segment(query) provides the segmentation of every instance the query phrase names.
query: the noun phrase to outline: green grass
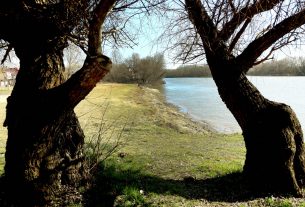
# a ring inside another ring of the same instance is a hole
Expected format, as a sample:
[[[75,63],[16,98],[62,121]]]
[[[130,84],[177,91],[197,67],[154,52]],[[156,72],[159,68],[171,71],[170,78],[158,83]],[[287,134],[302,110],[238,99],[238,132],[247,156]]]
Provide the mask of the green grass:
[[[272,196],[271,196],[264,199],[264,205],[268,207],[300,207],[305,207],[305,201],[299,201],[295,199],[281,198],[276,198]]]
[[[87,194],[88,206],[162,206],[166,207],[177,206],[273,206],[277,205],[284,206],[304,206],[305,200],[292,198],[276,198],[276,202],[270,202],[260,195],[258,197],[249,190],[243,181],[241,173],[245,156],[245,147],[241,134],[224,135],[206,131],[197,123],[192,122],[189,118],[179,113],[176,109],[163,103],[162,98],[156,91],[149,89],[143,89],[133,85],[107,84],[97,86],[87,99],[93,104],[102,103],[108,106],[103,109],[107,110],[103,118],[106,122],[116,120],[116,124],[111,127],[120,128],[123,132],[120,146],[114,154],[101,164],[94,188]],[[84,100],[77,110],[82,110],[90,108]],[[89,122],[90,116],[81,117],[81,123]],[[91,99],[99,94],[107,95],[95,99]]]
[[[111,84],[99,84],[89,95],[86,99],[79,104],[75,110],[86,135],[87,142],[91,139],[95,140],[98,135],[102,135],[103,145],[107,150],[119,140],[120,145],[111,156],[99,165],[94,186],[86,194],[87,206],[93,207],[102,206],[162,206],[166,207],[197,206],[272,206],[292,206],[305,207],[305,200],[292,198],[275,198],[270,195],[263,197],[258,197],[248,190],[243,181],[241,174],[245,156],[245,149],[243,139],[240,134],[225,135],[207,131],[201,124],[192,121],[172,107],[164,103],[160,94],[154,90],[145,88],[140,88],[135,85]],[[0,154],[4,152],[5,139],[0,139]],[[4,163],[4,159],[0,157],[0,170]],[[0,129],[0,133],[5,135],[6,131]]]
[[[214,202],[228,201],[239,198],[241,192],[246,195],[247,191],[241,191],[242,186],[238,184],[241,178],[240,174],[244,162],[245,152],[243,140],[240,134],[226,135],[208,132],[200,124],[192,122],[189,118],[181,114],[174,108],[163,103],[161,95],[150,89],[142,89],[134,85],[105,84],[107,85],[100,85],[89,95],[87,100],[80,104],[77,109],[77,113],[87,110],[93,105],[101,103],[105,106],[102,110],[107,110],[102,119],[108,121],[116,120],[117,124],[111,127],[121,129],[124,124],[120,148],[100,166],[100,173],[97,180],[97,184],[89,194],[90,206],[187,206],[202,205],[210,200]],[[93,116],[89,113],[80,117],[82,124],[90,122]],[[93,129],[89,135],[95,134]],[[105,97],[97,94],[107,94]],[[117,156],[124,153],[124,157]],[[96,111],[92,113],[97,115]]]

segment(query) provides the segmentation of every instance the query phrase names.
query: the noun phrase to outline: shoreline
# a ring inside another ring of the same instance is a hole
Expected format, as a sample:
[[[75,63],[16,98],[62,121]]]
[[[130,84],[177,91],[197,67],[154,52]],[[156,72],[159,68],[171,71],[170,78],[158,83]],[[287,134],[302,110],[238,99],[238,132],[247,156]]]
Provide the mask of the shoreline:
[[[167,101],[165,95],[156,87],[143,86],[140,88],[146,92],[144,93],[150,93],[156,96],[156,97],[164,106],[165,109],[166,107],[168,111],[175,111],[175,113],[179,114],[179,118],[183,119],[191,125],[196,126],[203,129],[205,131],[207,131],[211,133],[229,135],[238,134],[242,134],[242,132],[226,131],[217,130],[214,126],[209,123],[203,120],[197,119],[188,113],[183,112],[178,106],[172,103],[168,102]]]
[[[207,123],[203,121],[196,120],[188,114],[182,112],[179,108],[179,107],[171,103],[167,102],[165,96],[157,89],[144,86],[140,87],[142,88],[140,89],[144,91],[144,99],[147,99],[150,103],[152,107],[156,109],[157,115],[160,115],[161,118],[167,117],[172,118],[170,117],[174,118],[170,120],[164,120],[170,122],[169,126],[170,128],[174,128],[180,130],[181,132],[186,131],[184,132],[199,133],[210,133],[223,134],[223,133],[216,131],[212,126]]]

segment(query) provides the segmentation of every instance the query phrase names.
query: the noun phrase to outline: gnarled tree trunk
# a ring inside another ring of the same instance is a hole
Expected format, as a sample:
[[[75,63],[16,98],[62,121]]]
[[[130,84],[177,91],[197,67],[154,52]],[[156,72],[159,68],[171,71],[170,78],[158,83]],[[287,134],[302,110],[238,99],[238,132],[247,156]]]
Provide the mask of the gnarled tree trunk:
[[[8,100],[7,113],[5,124],[8,128],[8,138],[6,150],[5,179],[8,186],[7,195],[15,205],[24,206],[62,206],[64,202],[80,201],[81,197],[77,190],[87,176],[83,155],[84,135],[73,109],[94,87],[99,80],[107,74],[111,61],[106,57],[102,55],[86,59],[84,66],[65,83],[63,77],[64,68],[62,58],[62,51],[65,45],[65,41],[52,42],[51,45],[46,44],[46,53],[37,52],[33,44],[30,50],[23,48],[19,54],[19,47],[15,46],[17,55],[20,59],[20,70],[18,74],[16,84]]]
[[[304,187],[305,171],[305,151],[301,126],[295,114],[291,108],[285,104],[273,102],[265,98],[247,78],[244,74],[225,73],[226,70],[219,70],[219,66],[214,69],[212,65],[211,69],[221,97],[238,122],[242,129],[247,151],[244,169],[244,174],[252,186],[262,191],[265,190],[269,192],[282,193],[292,193],[296,195],[302,195],[301,187]],[[227,71],[237,71],[237,69],[231,68]]]
[[[232,13],[224,11],[223,8],[213,4],[215,11],[218,10],[219,16],[207,12],[207,3],[199,0],[185,0],[187,12],[201,39],[206,58],[212,73],[213,78],[218,88],[219,93],[223,101],[234,116],[242,129],[247,151],[244,169],[244,174],[250,183],[259,190],[267,190],[268,192],[291,193],[295,195],[302,195],[302,188],[304,187],[305,171],[305,151],[302,132],[300,124],[293,110],[287,105],[273,102],[267,99],[250,83],[245,74],[253,66],[264,51],[268,50],[273,44],[284,36],[305,23],[304,15],[305,11],[304,8],[281,21],[275,21],[274,25],[267,32],[263,31],[241,51],[237,48],[234,54],[233,50],[239,41],[254,17],[266,11],[273,9],[281,1],[257,1],[249,2],[239,8],[234,6],[234,1],[229,3],[222,1],[222,5],[226,5],[232,9]],[[223,15],[229,15],[228,19],[224,18],[223,22],[218,18]],[[271,48],[270,55],[273,51]]]
[[[0,9],[0,21],[4,28],[0,33],[0,38],[9,44],[8,52],[13,48],[20,61],[20,68],[14,88],[11,95],[8,99],[6,120],[4,124],[8,129],[8,137],[5,158],[6,159],[4,180],[7,185],[6,196],[10,198],[9,206],[63,206],[66,202],[80,201],[81,197],[77,190],[82,184],[87,175],[83,154],[84,135],[74,112],[75,107],[95,86],[106,74],[111,69],[111,60],[102,54],[101,45],[101,30],[106,17],[117,0],[107,0],[91,2],[81,0],[77,1],[72,0],[62,1],[17,1],[5,0]],[[68,46],[68,40],[84,41],[87,57],[81,69],[68,79],[64,81],[63,49]]]
[[[60,85],[64,82],[63,75],[64,69],[62,57],[62,49],[54,52],[50,51],[36,56],[33,47],[26,53],[19,53],[18,47],[16,47],[17,54],[20,59],[20,71],[18,75],[16,84],[11,95],[8,99],[7,112],[7,117],[5,124],[8,128],[8,137],[6,153],[5,178],[11,190],[9,194],[15,202],[17,194],[19,204],[32,206],[37,205],[45,205],[55,201],[63,193],[68,191],[77,192],[73,187],[78,187],[83,178],[86,177],[86,172],[84,167],[82,149],[84,141],[84,135],[72,107],[72,109],[64,110],[62,107],[65,103],[49,94],[49,90]],[[60,46],[61,42],[57,42],[55,46]],[[76,195],[76,199],[80,199]]]

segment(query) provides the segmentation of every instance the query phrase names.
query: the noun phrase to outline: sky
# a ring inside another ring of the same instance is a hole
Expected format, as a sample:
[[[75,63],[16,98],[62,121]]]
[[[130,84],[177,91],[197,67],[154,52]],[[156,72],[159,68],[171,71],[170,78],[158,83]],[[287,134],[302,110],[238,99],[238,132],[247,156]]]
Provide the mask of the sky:
[[[164,25],[161,20],[155,20],[149,21],[146,25],[142,26],[140,33],[139,31],[137,42],[139,44],[131,48],[119,48],[120,55],[124,58],[128,58],[134,53],[138,53],[142,58],[148,56],[152,56],[159,52],[164,53],[166,64],[166,69],[174,69],[178,67],[184,63],[180,62],[176,62],[172,59],[174,52],[166,50],[166,43],[159,40],[160,34],[161,36],[164,30]],[[280,50],[276,51],[273,55],[274,59],[292,58],[301,57],[305,57],[305,45],[291,45]],[[205,62],[201,62],[203,63],[198,64],[205,64]],[[137,24],[137,21],[134,23]],[[168,53],[172,52],[172,54]]]
[[[140,57],[151,56],[159,52],[164,52],[165,50],[164,56],[166,61],[166,69],[175,69],[183,63],[175,62],[172,58],[175,51],[166,51],[166,42],[161,42],[157,39],[163,32],[167,28],[165,27],[167,19],[155,17],[149,17],[151,20],[143,21],[135,19],[131,23],[135,25],[135,29],[141,21],[141,29],[138,38],[138,45],[131,48],[122,48],[119,50],[121,55],[125,58],[129,57],[134,53],[139,53]],[[273,55],[274,59],[292,58],[301,57],[305,57],[305,45],[301,46],[300,45],[296,46],[290,45],[292,46],[285,47],[280,50],[276,51]],[[264,23],[264,18],[258,18]],[[205,62],[201,62],[203,63],[198,64],[205,64]],[[253,36],[252,32],[249,33]],[[171,17],[170,13],[168,17]],[[171,52],[173,54],[168,54]]]
[[[165,29],[165,24],[164,19],[156,17],[150,17],[149,21],[146,17],[142,18],[136,18],[130,22],[129,27],[136,31],[135,35],[137,36],[136,41],[137,45],[132,46],[132,48],[128,47],[123,47],[118,50],[122,58],[128,58],[134,53],[138,53],[142,59],[147,56],[152,56],[158,53],[164,53],[166,64],[166,68],[174,68],[178,67],[181,63],[177,63],[172,60],[171,56],[168,51],[166,51],[167,47],[164,45],[168,44],[165,41],[161,42],[160,37],[163,33]],[[113,49],[111,48],[106,48],[105,53],[110,56]]]
[[[132,29],[136,31],[137,38],[136,45],[131,48],[129,47],[123,47],[118,50],[120,55],[124,59],[129,58],[133,53],[137,53],[143,58],[147,56],[152,56],[158,53],[164,53],[165,60],[167,69],[174,69],[180,66],[182,63],[176,62],[172,59],[174,52],[166,50],[166,42],[159,41],[159,38],[162,34],[165,27],[164,19],[160,18],[151,18],[149,22],[144,18],[139,17],[132,20],[129,26]],[[296,57],[305,56],[305,46],[291,46],[282,49],[281,51],[277,51],[274,55],[275,59],[291,58]],[[19,60],[13,55],[11,55],[11,61],[6,61],[5,66],[12,67],[19,67]],[[106,47],[104,51],[106,55],[111,57],[114,49],[110,47]],[[205,62],[202,62],[203,65]]]
[[[138,53],[142,58],[148,56],[152,56],[157,53],[159,52],[163,52],[165,48],[162,48],[162,44],[157,42],[159,41],[152,35],[146,35],[148,36],[142,35],[144,36],[139,37],[139,43],[138,45],[133,47],[134,48],[123,48],[119,49],[120,54],[122,58],[126,58],[130,57],[133,53]],[[305,46],[291,46],[279,51],[277,51],[274,55],[275,59],[291,58],[298,57],[305,57]],[[177,62],[173,61],[167,51],[164,55],[166,63],[166,68],[169,69],[174,69],[180,66],[182,63]],[[11,57],[11,61],[7,60],[4,65],[8,67],[19,67],[19,61],[17,57],[13,54],[9,57]],[[109,49],[108,52],[104,51],[109,54],[106,55],[112,56],[111,55],[111,49]]]
[[[140,37],[139,41],[139,45],[132,48],[122,48],[119,50],[121,55],[125,58],[131,57],[130,56],[134,53],[138,53],[141,57],[152,56],[157,53],[159,52],[163,52],[165,50],[162,47],[162,43],[158,43],[158,40],[154,39],[155,37],[148,35],[149,36],[144,36]],[[275,52],[273,56],[277,61],[279,59],[290,58],[305,57],[305,46],[295,46],[291,45]],[[167,50],[164,54],[167,69],[175,69],[184,63],[181,62],[175,62],[168,53],[168,51]],[[206,62],[202,62],[203,65]]]

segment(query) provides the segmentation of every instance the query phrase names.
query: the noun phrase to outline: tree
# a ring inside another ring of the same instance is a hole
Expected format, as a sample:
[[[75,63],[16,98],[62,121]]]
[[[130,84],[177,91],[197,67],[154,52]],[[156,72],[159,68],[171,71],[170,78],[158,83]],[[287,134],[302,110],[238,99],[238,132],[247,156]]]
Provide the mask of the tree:
[[[144,58],[140,58],[139,54],[134,54],[130,57],[125,60],[120,64],[114,64],[113,68],[110,73],[108,73],[104,80],[112,82],[125,83],[137,83],[138,85],[149,84],[153,84],[160,83],[165,73],[164,68],[164,58],[162,54],[156,54],[153,56],[148,56]]]
[[[196,65],[184,65],[180,66],[176,69],[170,69],[166,70],[166,75],[164,76],[168,78],[185,77],[210,77],[211,75],[210,71],[207,65],[200,65],[202,66]]]
[[[111,68],[111,60],[102,54],[101,37],[108,40],[113,36],[115,41],[122,40],[121,33],[128,37],[128,32],[124,32],[124,27],[130,18],[125,18],[125,21],[116,21],[115,17],[124,17],[145,11],[157,5],[162,1],[150,1],[102,0],[60,0],[56,1],[50,0],[3,0],[0,6],[0,22],[2,26],[0,33],[0,46],[6,49],[3,60],[7,58],[9,53],[13,48],[20,61],[20,68],[15,86],[8,100],[6,120],[4,124],[8,129],[8,137],[5,157],[6,161],[4,179],[7,186],[6,195],[15,206],[55,206],[71,198],[80,199],[77,189],[84,184],[83,182],[87,175],[83,154],[84,135],[73,109],[95,86],[106,74]],[[85,51],[86,58],[81,68],[66,81],[64,77],[63,51],[70,41],[74,43]],[[128,8],[132,10],[124,16],[124,11]],[[123,23],[120,28],[114,28],[110,26],[119,26]],[[100,30],[104,24],[104,31]]]
[[[243,173],[252,186],[272,192],[291,193],[295,195],[302,195],[302,188],[305,184],[305,149],[301,127],[296,115],[290,107],[282,103],[276,103],[265,98],[247,78],[246,74],[251,67],[270,58],[274,51],[302,37],[305,21],[305,4],[299,1],[263,0],[254,1],[230,0],[205,1],[195,0],[185,0],[184,8],[186,13],[184,16],[180,15],[176,24],[186,21],[186,15],[191,23],[182,29],[187,40],[179,43],[182,52],[179,54],[182,60],[192,60],[198,57],[205,56],[220,95],[225,104],[232,113],[242,129],[247,151]]]
[[[105,81],[119,83],[133,83],[133,77],[131,72],[127,66],[126,64],[114,64],[112,69],[111,72],[107,74],[103,80]]]
[[[139,54],[133,54],[131,58],[126,61],[126,64],[129,69],[133,75],[133,79],[140,85],[147,84],[152,84],[157,82],[161,80],[165,72],[164,71],[164,67],[165,63],[164,62],[164,58],[163,54],[156,54],[153,56],[148,56],[142,59],[140,58]]]

